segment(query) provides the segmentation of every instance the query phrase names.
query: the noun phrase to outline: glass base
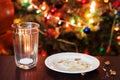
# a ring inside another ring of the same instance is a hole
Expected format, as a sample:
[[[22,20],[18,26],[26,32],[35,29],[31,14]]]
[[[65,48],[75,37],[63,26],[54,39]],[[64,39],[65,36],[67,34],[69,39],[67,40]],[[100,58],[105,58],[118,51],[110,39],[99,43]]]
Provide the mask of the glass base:
[[[34,60],[30,58],[23,58],[21,59],[16,63],[17,67],[21,68],[22,69],[30,69],[36,67],[36,61],[32,61]]]
[[[30,69],[36,67],[36,65],[30,65],[32,66],[24,65],[18,65],[16,66],[22,69],[27,69],[25,70]]]

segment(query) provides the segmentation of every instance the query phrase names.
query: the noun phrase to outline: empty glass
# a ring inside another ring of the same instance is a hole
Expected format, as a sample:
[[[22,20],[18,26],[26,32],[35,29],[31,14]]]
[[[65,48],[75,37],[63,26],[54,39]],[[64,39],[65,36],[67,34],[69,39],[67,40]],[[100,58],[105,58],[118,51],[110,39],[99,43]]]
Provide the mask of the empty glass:
[[[14,50],[15,62],[17,66],[18,67],[24,69],[29,69],[35,67],[37,63],[38,59],[38,43],[39,35],[39,31],[38,27],[39,29],[39,24],[38,24],[34,22],[24,22],[20,23],[12,24],[13,32],[13,42]]]

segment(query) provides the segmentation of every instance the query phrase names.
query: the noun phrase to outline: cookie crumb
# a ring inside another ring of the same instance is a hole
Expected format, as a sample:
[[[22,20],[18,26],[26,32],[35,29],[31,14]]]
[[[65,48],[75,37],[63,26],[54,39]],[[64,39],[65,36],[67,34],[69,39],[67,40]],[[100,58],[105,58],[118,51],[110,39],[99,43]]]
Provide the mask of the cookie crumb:
[[[107,71],[104,67],[103,70],[103,71]]]
[[[105,61],[105,65],[110,65],[110,61]]]
[[[83,76],[87,73],[81,73],[82,77]]]
[[[110,69],[110,75],[116,75],[117,74],[115,70]]]

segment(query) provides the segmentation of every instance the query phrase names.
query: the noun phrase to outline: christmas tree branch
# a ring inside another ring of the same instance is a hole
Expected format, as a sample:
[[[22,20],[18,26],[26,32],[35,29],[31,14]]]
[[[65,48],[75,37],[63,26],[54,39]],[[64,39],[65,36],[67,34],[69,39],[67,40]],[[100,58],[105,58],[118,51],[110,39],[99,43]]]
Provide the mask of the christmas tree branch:
[[[39,29],[39,32],[43,35],[45,36],[45,33]]]
[[[76,46],[76,44],[72,42],[66,40],[60,39],[56,39],[59,41],[67,44]]]
[[[78,52],[78,48],[76,44],[72,42],[65,40],[61,39],[57,39],[57,41],[63,42],[63,43],[75,46],[76,52]]]
[[[113,35],[114,31],[115,24],[117,17],[117,15],[115,15],[115,18],[114,18],[111,31],[110,36],[109,42],[106,52],[109,53],[112,42]]]

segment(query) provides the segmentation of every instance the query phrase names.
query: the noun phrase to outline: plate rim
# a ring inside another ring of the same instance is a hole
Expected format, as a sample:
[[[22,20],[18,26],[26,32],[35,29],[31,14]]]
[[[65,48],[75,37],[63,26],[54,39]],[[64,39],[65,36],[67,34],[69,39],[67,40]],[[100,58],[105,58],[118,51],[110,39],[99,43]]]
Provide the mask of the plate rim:
[[[99,59],[91,55],[86,54],[82,53],[74,52],[59,52],[61,53],[56,53],[51,55],[47,57],[46,58],[44,62],[46,67],[54,71],[62,73],[74,74],[85,73],[90,72],[96,69],[100,66],[100,63]],[[94,68],[90,70],[86,71],[76,71],[70,72],[72,71],[66,71],[58,69],[51,67],[48,63],[49,61],[48,60],[52,57],[59,55],[66,55],[64,54],[69,55],[69,54],[73,55],[77,55],[75,54],[82,55],[85,57],[87,56],[93,58],[95,61],[96,59],[97,64],[98,65]]]

